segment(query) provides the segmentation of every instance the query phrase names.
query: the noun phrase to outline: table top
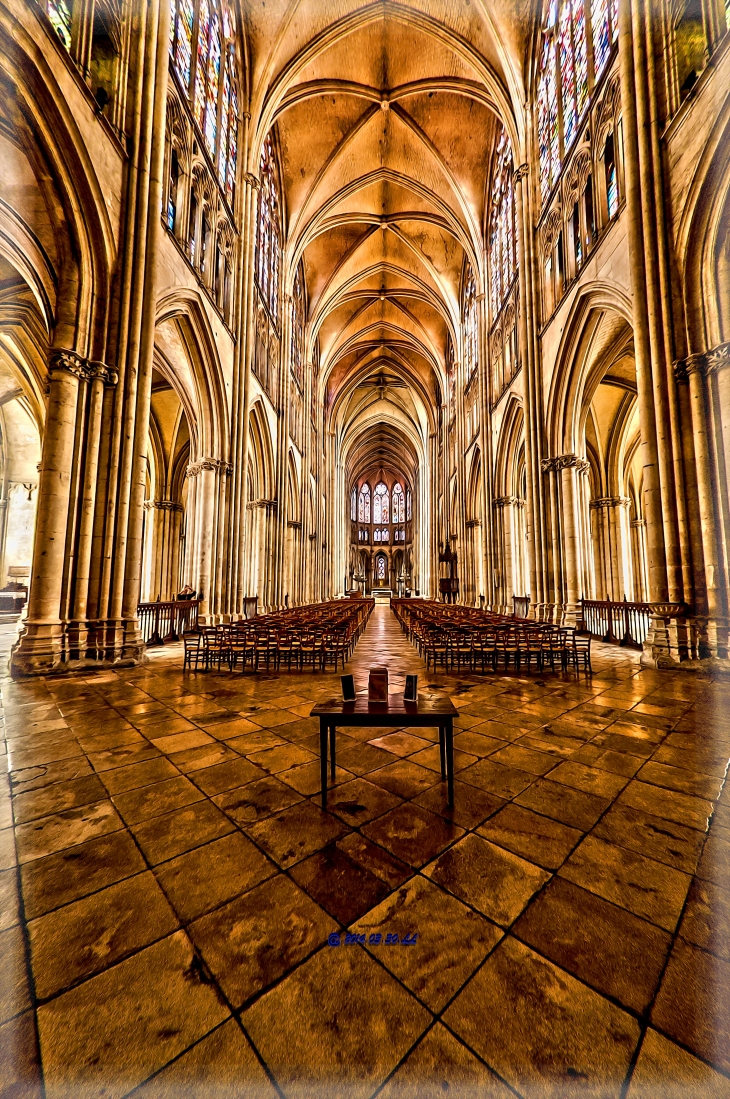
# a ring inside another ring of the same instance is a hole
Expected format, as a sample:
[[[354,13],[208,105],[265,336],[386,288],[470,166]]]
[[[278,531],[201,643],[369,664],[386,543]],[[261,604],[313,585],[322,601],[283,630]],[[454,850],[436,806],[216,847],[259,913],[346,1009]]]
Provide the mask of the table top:
[[[347,701],[337,698],[326,700],[314,706],[310,716],[319,717],[348,718],[347,717],[384,719],[398,717],[418,718],[423,719],[427,718],[456,717],[459,713],[450,698],[420,698],[416,701],[405,701],[402,695],[391,694],[387,703],[370,701],[366,695],[360,695],[355,700]]]

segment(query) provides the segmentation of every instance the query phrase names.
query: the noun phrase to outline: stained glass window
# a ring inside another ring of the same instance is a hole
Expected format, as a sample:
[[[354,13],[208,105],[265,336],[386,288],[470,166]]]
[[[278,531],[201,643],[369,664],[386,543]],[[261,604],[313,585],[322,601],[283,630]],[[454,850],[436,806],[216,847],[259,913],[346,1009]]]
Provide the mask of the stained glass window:
[[[606,190],[608,214],[609,218],[612,218],[618,210],[618,194],[617,177],[615,159],[615,151],[614,138],[613,134],[609,134],[606,140],[604,152],[604,163],[606,182]]]
[[[410,490],[407,490],[406,497],[406,519],[410,522],[412,515],[412,499]]]
[[[71,44],[71,12],[72,0],[45,0],[44,6],[49,19],[54,30],[66,50],[70,50]]]
[[[376,563],[377,578],[384,581],[386,573],[386,558],[382,555],[378,555]]]
[[[559,28],[559,49],[563,118],[564,145],[566,149],[570,147],[576,135],[577,127],[577,113],[575,91],[575,70],[572,34],[572,20],[570,0],[565,0],[561,10]]]
[[[373,541],[379,543],[381,540],[381,533],[379,529],[375,529],[373,532]]]
[[[392,496],[392,523],[400,523],[404,522],[405,515],[404,502],[404,496],[403,489],[400,483],[396,482],[393,487]]]
[[[260,163],[260,186],[258,204],[256,255],[256,276],[261,293],[274,321],[278,321],[280,266],[281,244],[281,204],[279,194],[279,184],[273,142],[269,133],[264,142]]]
[[[491,306],[493,320],[497,315],[511,287],[516,270],[516,254],[512,151],[508,136],[503,128],[497,143],[491,198],[490,233],[489,238],[490,248]],[[476,350],[476,331],[474,332],[474,344]]]
[[[373,506],[373,522],[377,524],[389,522],[389,495],[387,487],[383,482],[379,482],[376,486],[374,491]]]
[[[204,146],[214,164],[220,184],[229,203],[233,203],[237,154],[237,133],[238,105],[235,74],[235,24],[232,14],[221,0],[171,0],[170,53],[174,68],[186,92],[192,95],[193,116],[201,133]]]
[[[591,13],[591,18],[594,58],[594,69],[596,80],[601,76],[609,57],[611,48],[611,40],[609,26],[609,0],[592,0]]]
[[[357,490],[353,487],[351,494],[351,510],[350,512],[351,518],[354,522],[357,518]]]
[[[300,387],[303,387],[304,330],[305,316],[304,287],[301,262],[296,273],[292,298],[291,349],[291,372]]]
[[[370,493],[369,485],[366,482],[361,488],[359,496],[359,503],[358,518],[360,522],[366,523],[370,523],[371,506]]]
[[[588,74],[585,8],[584,0],[572,0],[573,36],[575,64],[576,98],[578,118],[581,117],[586,106],[588,97]]]
[[[462,295],[462,317],[464,329],[464,357],[465,377],[468,382],[478,368],[478,317],[476,285],[471,265],[467,263],[465,273]]]

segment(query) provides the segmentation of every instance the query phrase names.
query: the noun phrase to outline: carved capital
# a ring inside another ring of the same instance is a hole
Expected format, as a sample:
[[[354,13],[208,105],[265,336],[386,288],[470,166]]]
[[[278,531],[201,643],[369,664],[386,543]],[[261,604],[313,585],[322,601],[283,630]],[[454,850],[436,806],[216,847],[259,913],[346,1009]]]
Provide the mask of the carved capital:
[[[557,471],[568,468],[576,468],[578,472],[587,472],[591,465],[584,459],[575,454],[565,454],[559,456],[543,459],[541,463],[541,467],[544,472]]]
[[[251,173],[249,172],[244,174],[244,180],[252,189],[256,191],[260,190],[261,183],[258,177]]]
[[[605,509],[613,507],[630,507],[631,503],[631,499],[627,497],[613,496],[613,497],[597,498],[590,500],[590,507],[596,509]]]
[[[694,354],[672,362],[676,381],[686,381],[694,373],[698,373],[705,377],[730,365],[730,342],[726,342],[704,352]]]
[[[233,468],[231,464],[225,462],[221,459],[211,458],[201,458],[203,459],[189,465],[186,470],[185,476],[189,478],[199,475],[202,471],[220,471],[222,475],[228,475],[233,472]]]
[[[510,506],[522,506],[524,502],[518,497],[510,495],[506,495],[493,500],[493,507],[501,509]]]
[[[87,377],[91,380],[99,378],[106,386],[115,386],[118,381],[118,372],[101,361],[93,361],[89,360],[87,364]]]
[[[50,352],[49,361],[49,372],[64,371],[80,379],[85,378],[87,360],[74,351],[63,349],[55,349]]]
[[[172,512],[182,512],[183,508],[181,504],[170,500],[146,500],[143,505],[146,510],[156,510]]]
[[[711,373],[730,366],[730,342],[726,342],[711,349],[706,353],[706,365],[707,373]]]
[[[515,183],[517,183],[528,177],[529,171],[529,166],[526,162],[514,168],[513,178]]]

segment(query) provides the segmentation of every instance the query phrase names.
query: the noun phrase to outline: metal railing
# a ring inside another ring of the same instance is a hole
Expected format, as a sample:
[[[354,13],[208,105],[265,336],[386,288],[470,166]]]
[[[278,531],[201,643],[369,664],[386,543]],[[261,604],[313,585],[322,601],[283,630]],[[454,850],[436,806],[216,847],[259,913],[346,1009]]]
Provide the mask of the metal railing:
[[[530,595],[520,596],[513,595],[513,612],[515,618],[527,619],[529,614],[530,601]]]
[[[185,632],[197,629],[200,599],[178,600],[140,603],[137,610],[141,631],[145,642],[148,646],[164,644],[179,640]]]
[[[627,647],[641,649],[649,631],[650,617],[653,612],[652,604],[639,602],[603,600],[581,600],[584,630],[601,641],[618,644]]]

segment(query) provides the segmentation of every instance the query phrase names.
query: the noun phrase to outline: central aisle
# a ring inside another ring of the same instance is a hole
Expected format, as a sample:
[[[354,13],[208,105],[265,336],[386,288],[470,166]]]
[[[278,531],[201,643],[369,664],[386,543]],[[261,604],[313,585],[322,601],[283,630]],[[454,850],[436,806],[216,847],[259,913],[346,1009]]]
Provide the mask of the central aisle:
[[[367,689],[370,668],[383,666],[389,669],[389,690],[391,694],[400,693],[405,689],[405,674],[418,674],[420,687],[424,686],[427,673],[426,665],[415,648],[407,639],[389,605],[377,604],[347,666],[347,670],[354,674],[356,690]]]

